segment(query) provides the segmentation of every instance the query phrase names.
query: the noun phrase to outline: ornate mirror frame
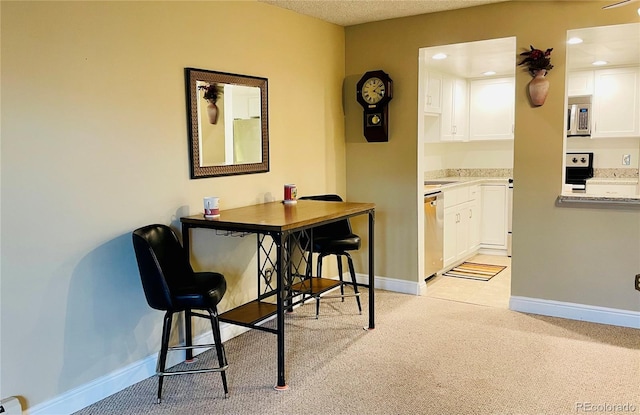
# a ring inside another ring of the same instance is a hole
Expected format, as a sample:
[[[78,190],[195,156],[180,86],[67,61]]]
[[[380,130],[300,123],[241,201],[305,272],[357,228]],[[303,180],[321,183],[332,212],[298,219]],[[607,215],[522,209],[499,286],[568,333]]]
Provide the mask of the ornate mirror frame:
[[[268,118],[268,79],[264,78],[192,68],[185,68],[186,97],[189,141],[191,179],[255,173],[269,172],[269,141]],[[198,101],[201,94],[197,84],[199,80],[211,84],[226,84],[260,88],[260,116],[261,138],[261,161],[256,163],[226,164],[202,166],[200,162],[201,156],[201,130]]]

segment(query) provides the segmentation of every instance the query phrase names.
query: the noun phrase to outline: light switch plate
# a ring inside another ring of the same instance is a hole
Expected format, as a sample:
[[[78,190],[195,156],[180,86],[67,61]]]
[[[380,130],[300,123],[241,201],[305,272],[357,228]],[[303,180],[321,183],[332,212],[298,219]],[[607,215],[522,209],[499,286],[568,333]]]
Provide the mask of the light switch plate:
[[[631,163],[631,155],[629,154],[624,154],[622,158],[622,165],[624,165],[629,166]]]

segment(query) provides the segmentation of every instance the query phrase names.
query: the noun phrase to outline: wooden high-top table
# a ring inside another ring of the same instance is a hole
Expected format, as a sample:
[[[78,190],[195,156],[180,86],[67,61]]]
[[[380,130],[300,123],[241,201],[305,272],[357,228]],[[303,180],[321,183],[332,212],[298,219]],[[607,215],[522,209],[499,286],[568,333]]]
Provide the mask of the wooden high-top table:
[[[314,227],[368,213],[368,247],[369,329],[375,329],[374,312],[374,241],[375,207],[373,203],[332,202],[309,200],[298,200],[296,204],[288,205],[278,202],[273,202],[220,211],[220,217],[215,219],[206,219],[200,214],[181,218],[183,242],[185,248],[189,253],[190,229],[195,228],[213,229],[243,236],[247,234],[257,234],[258,266],[258,298],[250,302],[223,313],[219,317],[221,321],[274,333],[277,335],[277,383],[274,389],[281,390],[287,389],[285,378],[285,340],[284,319],[285,311],[295,305],[293,301],[294,295],[290,289],[295,278],[301,276],[293,258],[292,252],[298,244],[300,232],[307,232],[312,239]],[[187,345],[191,342],[191,318],[187,312],[185,319]],[[272,329],[258,324],[276,314],[276,328]],[[267,244],[275,245],[276,255],[275,261],[270,257],[271,250]],[[263,300],[276,295],[276,304]],[[274,271],[276,277],[275,288],[273,278]]]

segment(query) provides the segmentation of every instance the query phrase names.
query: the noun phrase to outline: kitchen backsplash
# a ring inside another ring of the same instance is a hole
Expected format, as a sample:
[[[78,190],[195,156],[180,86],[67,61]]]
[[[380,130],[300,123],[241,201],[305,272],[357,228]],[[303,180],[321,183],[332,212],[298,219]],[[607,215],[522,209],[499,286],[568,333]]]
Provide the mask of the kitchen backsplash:
[[[623,178],[638,179],[639,175],[639,170],[631,168],[594,168],[594,178]]]
[[[424,175],[425,180],[449,177],[498,177],[511,178],[513,175],[513,169],[486,169],[445,169],[429,171],[425,172]],[[632,168],[594,168],[594,178],[614,178],[635,179],[639,179],[639,170]]]
[[[508,178],[512,177],[513,173],[513,169],[502,168],[504,169],[481,168],[483,169],[446,169],[430,171],[426,171],[424,174],[424,180],[448,177],[485,177]]]

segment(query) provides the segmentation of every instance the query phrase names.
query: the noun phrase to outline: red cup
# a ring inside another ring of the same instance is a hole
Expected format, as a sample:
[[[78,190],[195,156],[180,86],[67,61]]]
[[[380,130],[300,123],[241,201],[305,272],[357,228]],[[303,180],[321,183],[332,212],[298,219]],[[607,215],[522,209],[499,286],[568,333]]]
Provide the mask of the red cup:
[[[297,189],[295,184],[285,184],[284,187],[284,202],[288,204],[291,204],[296,203],[297,195]]]

